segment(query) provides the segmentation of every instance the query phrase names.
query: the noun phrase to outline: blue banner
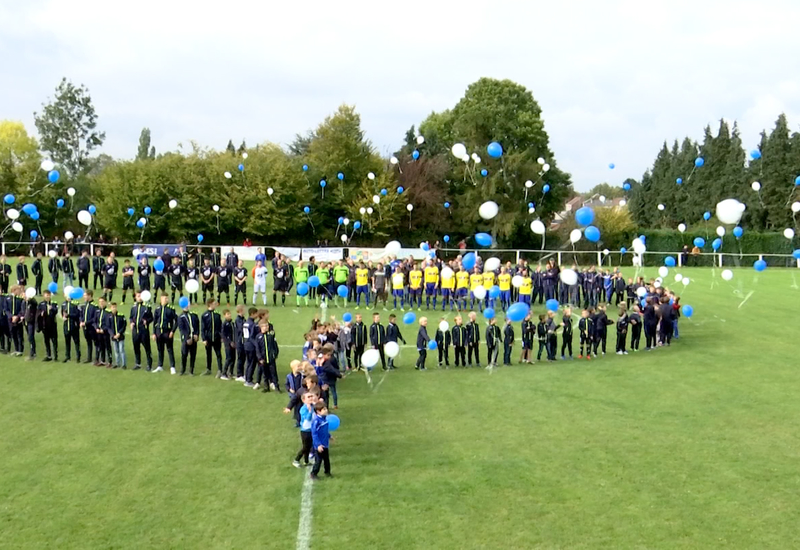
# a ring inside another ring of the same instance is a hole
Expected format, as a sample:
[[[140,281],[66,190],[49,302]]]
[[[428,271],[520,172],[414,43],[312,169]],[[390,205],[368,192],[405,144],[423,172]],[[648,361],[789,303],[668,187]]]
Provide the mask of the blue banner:
[[[133,252],[133,256],[138,259],[140,256],[159,257],[166,253],[172,256],[176,256],[180,257],[180,251],[181,245],[173,244],[147,244],[134,247]]]

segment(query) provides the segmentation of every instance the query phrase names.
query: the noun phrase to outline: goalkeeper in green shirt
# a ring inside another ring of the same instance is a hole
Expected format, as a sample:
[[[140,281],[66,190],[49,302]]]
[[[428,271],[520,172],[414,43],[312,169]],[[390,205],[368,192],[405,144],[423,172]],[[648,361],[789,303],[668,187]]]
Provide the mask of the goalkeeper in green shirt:
[[[339,260],[338,264],[333,268],[333,277],[336,289],[341,285],[346,285],[350,271],[347,265],[344,264],[343,260]],[[334,304],[338,307],[339,298],[338,293],[334,293]],[[347,298],[343,298],[345,308],[348,303]]]
[[[298,285],[301,283],[308,283],[309,275],[309,271],[304,262],[302,261],[298,261],[297,266],[294,270],[294,274],[295,280]],[[305,305],[308,306],[309,300],[309,293],[307,292],[305,296],[296,295],[296,300],[298,308],[301,304],[301,300],[305,298]]]

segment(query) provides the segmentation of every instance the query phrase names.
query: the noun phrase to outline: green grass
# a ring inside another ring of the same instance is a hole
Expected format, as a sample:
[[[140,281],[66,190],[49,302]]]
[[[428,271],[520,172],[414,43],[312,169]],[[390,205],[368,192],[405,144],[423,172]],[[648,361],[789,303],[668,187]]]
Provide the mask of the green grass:
[[[800,487],[800,410],[796,334],[800,295],[793,270],[770,270],[756,277],[753,269],[737,270],[731,284],[712,277],[709,269],[682,270],[693,282],[681,291],[684,303],[694,305],[695,317],[680,320],[681,339],[669,349],[601,359],[484,370],[413,371],[414,349],[404,348],[399,365],[375,390],[357,373],[339,384],[342,427],[331,450],[334,478],[314,485],[313,548],[787,548],[797,546],[797,494]],[[289,465],[300,441],[291,419],[281,414],[286,395],[256,393],[234,382],[108,370],[84,365],[31,362],[0,357],[0,547],[293,548],[297,530],[303,474]],[[298,349],[314,311],[271,308],[282,351],[279,368],[282,379]],[[409,342],[417,327],[404,327]]]

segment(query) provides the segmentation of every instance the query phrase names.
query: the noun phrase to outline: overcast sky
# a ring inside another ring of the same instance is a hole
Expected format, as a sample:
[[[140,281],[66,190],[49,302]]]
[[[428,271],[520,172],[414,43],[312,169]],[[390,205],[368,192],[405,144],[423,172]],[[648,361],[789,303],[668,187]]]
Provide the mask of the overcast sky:
[[[602,180],[618,184],[626,177],[638,177],[651,164],[662,142],[687,135],[699,139],[706,124],[716,125],[720,117],[739,121],[746,147],[756,146],[761,129],[771,127],[779,112],[786,112],[793,130],[800,130],[800,46],[796,26],[800,18],[800,1],[705,0],[657,2],[610,0],[606,2],[462,1],[431,0],[404,4],[381,1],[203,1],[0,0],[0,118],[21,120],[34,133],[33,114],[52,93],[62,76],[88,86],[107,137],[103,152],[127,159],[135,154],[141,127],[148,126],[160,153],[192,140],[220,150],[231,137],[235,143],[290,142],[294,135],[313,128],[343,102],[356,105],[368,137],[384,155],[400,146],[406,129],[430,113],[454,106],[468,85],[482,76],[511,79],[528,87],[541,106],[552,149],[561,168],[572,173],[576,189],[585,190]]]

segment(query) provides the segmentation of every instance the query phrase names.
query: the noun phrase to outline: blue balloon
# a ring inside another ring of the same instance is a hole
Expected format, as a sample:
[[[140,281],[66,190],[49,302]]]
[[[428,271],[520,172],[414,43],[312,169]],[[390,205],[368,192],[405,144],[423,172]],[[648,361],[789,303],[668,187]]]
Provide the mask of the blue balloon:
[[[343,314],[343,318],[342,316],[344,322],[351,322],[353,317],[351,313],[347,312]]]
[[[676,261],[675,257],[669,256],[667,256],[664,261],[665,266],[670,267],[675,267],[676,263]]]
[[[501,291],[498,285],[494,285],[489,289],[488,294],[491,299],[496,299],[500,297]]]
[[[34,212],[37,211],[37,207],[33,204],[29,203],[24,204],[21,209],[23,213],[30,215]]]
[[[165,267],[165,266],[164,262],[160,259],[156,259],[153,264],[153,269],[156,271],[163,271]]]
[[[198,234],[197,237],[198,242],[203,242],[204,238],[203,234]]]
[[[344,180],[344,174],[341,172],[340,171],[337,175],[337,178],[340,180]]]
[[[476,261],[476,257],[474,253],[470,252],[465,255],[462,259],[462,265],[467,271],[471,271],[475,267]]]
[[[335,431],[339,429],[341,422],[338,416],[331,414],[327,416],[327,422],[329,431]]]
[[[313,275],[309,277],[308,282],[308,286],[312,288],[316,288],[320,285],[320,281],[318,277],[319,276]]]
[[[96,213],[97,209],[95,205],[89,205],[88,209],[89,213],[94,215]]]
[[[545,184],[543,188],[543,192],[546,193],[550,191],[550,187],[549,184]]]
[[[712,242],[712,249],[714,250],[718,250],[722,245],[722,239],[718,238],[717,238],[713,241]]]
[[[416,315],[412,312],[408,312],[403,316],[403,320],[404,324],[411,324],[415,322],[416,320]]]
[[[179,305],[181,309],[185,309],[189,307],[190,303],[189,298],[185,296],[184,296],[179,299]]]
[[[243,164],[239,164],[238,166],[238,170],[241,172],[243,172],[245,168]]]
[[[47,287],[50,292],[54,294],[55,293],[58,291],[58,284],[55,282],[50,282]]]
[[[513,322],[519,322],[523,321],[528,314],[530,310],[530,306],[523,302],[517,302],[509,307],[508,311],[506,313],[506,318],[511,320]]]
[[[130,206],[127,210],[127,214],[130,216],[133,216],[135,212],[135,209],[131,207]]]
[[[485,169],[481,169],[481,172],[480,172],[483,177],[487,177],[488,175],[488,170],[484,168]]]
[[[308,171],[308,167],[309,168],[307,164],[305,164],[302,166],[302,170],[304,171]]]
[[[800,260],[800,249],[795,249],[793,252],[793,258],[797,260]]]
[[[693,307],[690,305],[684,305],[681,310],[684,317],[691,318],[693,314]]]
[[[639,238],[644,244],[646,241],[646,236],[644,235],[640,235]]]
[[[732,232],[736,238],[738,238],[742,237],[743,233],[743,228],[739,226],[735,226]]]
[[[309,214],[310,212],[310,207],[306,206],[303,208],[303,212],[306,214]]]
[[[412,153],[412,157],[415,161],[416,160],[419,158],[420,154],[418,150],[414,150]]]
[[[309,292],[309,286],[307,283],[301,282],[297,284],[296,292],[298,296],[306,296]]]
[[[550,299],[546,301],[546,307],[548,311],[557,311],[559,307],[559,303],[558,300],[554,299]]]
[[[424,243],[421,243],[420,247],[422,250],[427,252],[430,248],[428,243],[426,242],[422,242]]]
[[[443,238],[444,242],[446,243],[450,241],[450,237],[449,235],[445,235]]]
[[[401,186],[397,188],[397,192],[398,194],[402,194],[404,190],[404,187]]]
[[[144,223],[142,220],[138,220],[136,223],[137,227],[139,228],[143,228],[145,224]]]
[[[327,184],[326,180],[323,179],[322,181],[321,179],[319,183],[320,187],[325,188]]]
[[[57,208],[62,208],[65,206],[65,202],[63,199],[59,198],[58,200],[57,198],[56,204]]]
[[[682,178],[677,178],[676,181],[677,185],[682,185],[683,181]]]
[[[705,212],[703,215],[703,219],[707,221],[711,218],[711,213],[709,212]]]
[[[337,294],[338,296],[343,298],[347,298],[348,294],[348,290],[347,286],[343,285],[339,285],[337,288]]]
[[[31,239],[35,240],[38,236],[38,232],[36,230],[32,230],[31,229],[30,234]]]
[[[492,158],[498,158],[502,156],[503,152],[503,148],[499,143],[495,142],[491,142],[487,147],[487,151],[488,155]]]
[[[758,260],[753,264],[754,269],[758,272],[762,272],[763,271],[767,268],[767,263],[763,260]]]
[[[576,212],[575,217],[577,223],[581,226],[586,226],[591,225],[595,218],[595,214],[593,210],[587,206],[579,208]]]
[[[15,196],[12,194],[6,194],[4,197],[4,202],[9,205],[14,203],[15,201]]]
[[[621,247],[620,251],[621,255],[622,253],[623,255],[627,253],[627,249],[625,247]]]
[[[615,168],[615,164],[614,163],[610,163],[608,166],[610,170],[611,169],[613,170]]]
[[[485,318],[487,319],[491,319],[495,317],[495,312],[493,308],[486,308],[483,312]]]
[[[59,180],[60,176],[60,175],[59,171],[55,170],[53,170],[48,173],[48,179],[51,183],[55,183]]]
[[[40,219],[40,214],[38,211],[34,211],[30,216],[32,220],[37,221]]]
[[[800,186],[800,176],[797,176],[795,180],[795,186]]]
[[[152,211],[151,207],[147,206],[144,209],[144,213],[145,215],[149,215],[153,212]]]
[[[631,187],[631,185],[627,182],[623,184],[623,187],[624,191],[630,191]]]
[[[444,204],[444,208],[448,209],[450,208],[450,204],[449,202],[445,202]]]
[[[703,166],[704,164],[704,160],[702,157],[698,157],[695,161],[695,167],[699,168]]]
[[[344,218],[343,217],[339,217],[338,220],[338,224],[341,225],[343,224],[344,220]]]
[[[385,189],[381,189],[381,192],[380,192],[382,196],[386,196],[388,193],[387,189],[383,188]]]
[[[70,298],[73,300],[79,300],[83,298],[84,294],[84,290],[79,287],[77,287],[72,290],[70,294]]]
[[[751,159],[754,160],[760,159],[762,155],[760,151],[758,150],[752,150],[750,153]]]
[[[705,244],[705,240],[701,237],[696,237],[693,242],[694,245],[699,248],[703,248]]]
[[[484,247],[491,246],[492,242],[492,236],[486,233],[477,233],[475,236],[475,240],[478,245]]]
[[[427,346],[428,349],[432,351],[437,349],[437,344],[435,340],[429,340]]]
[[[527,206],[528,206],[529,210],[531,208],[534,208],[535,204],[533,202],[529,202]]]
[[[601,236],[600,231],[597,227],[590,225],[584,229],[584,234],[587,240],[591,242],[598,242]]]

